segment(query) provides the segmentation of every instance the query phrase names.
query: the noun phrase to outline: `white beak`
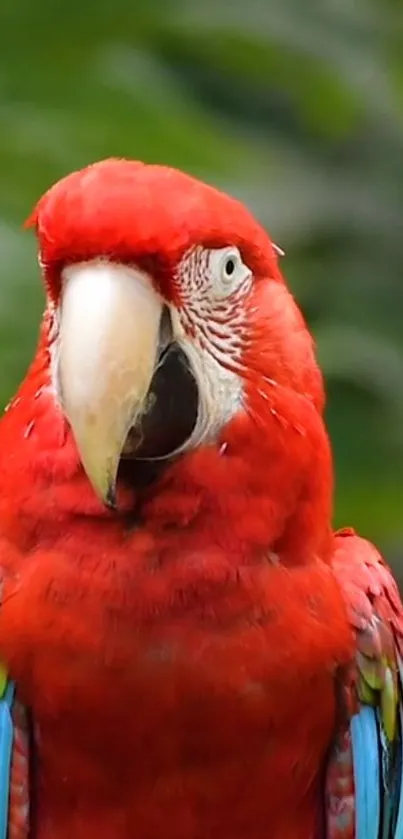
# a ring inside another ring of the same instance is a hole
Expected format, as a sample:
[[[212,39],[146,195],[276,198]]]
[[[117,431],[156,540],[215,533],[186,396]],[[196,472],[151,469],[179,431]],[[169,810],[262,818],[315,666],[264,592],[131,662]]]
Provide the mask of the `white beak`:
[[[83,466],[96,493],[106,504],[113,505],[117,472],[121,453],[129,430],[143,410],[157,360],[159,333],[163,302],[153,287],[151,278],[139,269],[104,261],[97,261],[72,265],[65,268],[62,275],[63,283],[60,316],[60,330],[57,363],[57,372],[61,404],[72,429]]]

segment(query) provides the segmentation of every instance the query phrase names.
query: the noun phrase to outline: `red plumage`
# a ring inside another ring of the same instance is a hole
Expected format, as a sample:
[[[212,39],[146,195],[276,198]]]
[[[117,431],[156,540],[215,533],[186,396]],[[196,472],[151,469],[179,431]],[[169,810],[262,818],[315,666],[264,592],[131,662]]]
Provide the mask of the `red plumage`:
[[[269,238],[240,204],[172,169],[109,160],[63,179],[42,198],[34,215],[45,278],[52,304],[45,317],[36,358],[0,425],[0,564],[3,569],[3,598],[0,613],[0,654],[18,685],[19,696],[32,712],[35,733],[33,815],[34,839],[160,839],[322,839],[324,828],[324,779],[327,759],[339,717],[337,680],[355,659],[355,630],[346,608],[346,599],[354,602],[365,574],[353,540],[350,560],[343,565],[344,592],[333,567],[334,539],[331,530],[332,469],[329,445],[322,417],[323,389],[309,334],[279,272]],[[247,339],[243,356],[244,402],[242,409],[223,427],[215,444],[203,445],[172,462],[151,486],[141,489],[118,484],[118,513],[102,507],[83,472],[74,441],[51,388],[50,349],[63,265],[100,256],[153,268],[156,287],[171,302],[182,299],[175,267],[191,244],[212,246],[236,245],[254,272],[254,284],[247,302]]]

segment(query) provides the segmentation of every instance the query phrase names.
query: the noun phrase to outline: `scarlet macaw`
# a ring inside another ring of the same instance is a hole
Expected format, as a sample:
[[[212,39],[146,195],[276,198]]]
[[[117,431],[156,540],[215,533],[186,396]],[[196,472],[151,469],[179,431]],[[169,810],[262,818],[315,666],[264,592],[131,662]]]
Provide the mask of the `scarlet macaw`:
[[[323,417],[324,389],[310,334],[279,270],[277,249],[249,212],[237,201],[175,169],[122,160],[107,160],[65,177],[42,197],[30,221],[36,229],[47,300],[36,357],[0,425],[0,533],[1,557],[0,658],[5,667],[0,712],[1,839],[207,839],[403,839],[402,777],[402,606],[393,577],[374,547],[351,531],[331,532],[333,461]]]

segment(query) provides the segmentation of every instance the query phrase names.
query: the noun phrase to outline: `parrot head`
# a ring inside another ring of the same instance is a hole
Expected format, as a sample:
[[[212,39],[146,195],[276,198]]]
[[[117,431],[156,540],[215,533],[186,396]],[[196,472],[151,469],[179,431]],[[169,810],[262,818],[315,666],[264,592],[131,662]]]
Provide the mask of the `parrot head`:
[[[315,360],[312,339],[278,268],[278,251],[265,232],[241,203],[185,174],[171,168],[113,159],[91,165],[60,180],[42,197],[27,224],[35,226],[39,245],[39,258],[47,294],[47,311],[53,322],[48,336],[53,393],[71,428],[84,469],[98,497],[107,505],[114,506],[118,468],[122,461],[170,461],[203,445],[225,448],[229,438],[226,432],[237,419],[248,418],[248,434],[272,435],[268,419],[297,430],[299,416],[294,404],[309,403],[310,412],[320,416],[323,408],[322,378]]]

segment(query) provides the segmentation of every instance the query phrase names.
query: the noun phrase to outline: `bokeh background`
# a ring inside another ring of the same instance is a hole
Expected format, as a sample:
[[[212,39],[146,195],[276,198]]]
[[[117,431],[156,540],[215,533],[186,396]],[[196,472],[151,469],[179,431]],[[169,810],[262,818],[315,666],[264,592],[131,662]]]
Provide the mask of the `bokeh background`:
[[[328,391],[327,418],[334,445],[337,477],[335,523],[352,524],[379,543],[393,564],[403,562],[403,0],[121,0],[11,0],[0,5],[0,403],[4,405],[24,372],[35,345],[38,321],[43,304],[33,235],[20,230],[36,199],[54,181],[71,170],[106,156],[120,155],[173,164],[214,183],[246,201],[286,252],[282,267],[316,337]]]

